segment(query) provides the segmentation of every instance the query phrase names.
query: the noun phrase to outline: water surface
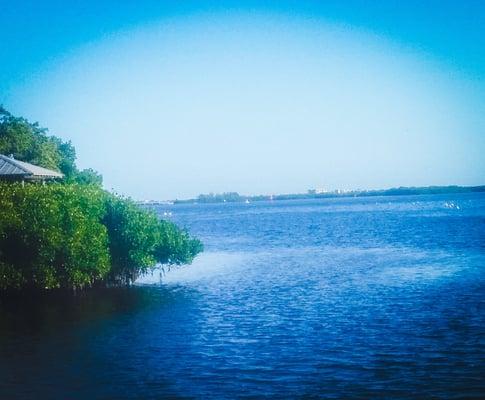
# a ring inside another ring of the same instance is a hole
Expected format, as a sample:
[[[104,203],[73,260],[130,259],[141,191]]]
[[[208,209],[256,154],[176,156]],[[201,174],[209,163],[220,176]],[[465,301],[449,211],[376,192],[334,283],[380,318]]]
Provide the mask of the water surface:
[[[462,194],[263,202],[244,204],[180,205],[158,207],[160,215],[172,213],[170,218],[204,240],[206,251],[190,266],[142,277],[136,287],[86,293],[75,297],[53,295],[40,299],[2,299],[0,305],[0,398],[104,399],[111,398],[353,398],[485,398],[485,194]]]

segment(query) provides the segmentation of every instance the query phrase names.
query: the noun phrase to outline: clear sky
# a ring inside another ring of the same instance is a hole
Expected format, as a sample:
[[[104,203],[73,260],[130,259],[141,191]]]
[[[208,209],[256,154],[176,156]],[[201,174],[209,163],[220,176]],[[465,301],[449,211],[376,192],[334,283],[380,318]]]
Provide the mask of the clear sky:
[[[140,199],[168,199],[193,197],[200,193],[234,191],[247,194],[303,192],[310,188],[380,188],[417,185],[485,185],[485,1],[474,1],[212,1],[15,1],[3,1],[0,17],[0,102],[15,115],[21,115],[48,127],[51,133],[73,142],[77,150],[79,166],[96,168],[103,174],[106,188]]]

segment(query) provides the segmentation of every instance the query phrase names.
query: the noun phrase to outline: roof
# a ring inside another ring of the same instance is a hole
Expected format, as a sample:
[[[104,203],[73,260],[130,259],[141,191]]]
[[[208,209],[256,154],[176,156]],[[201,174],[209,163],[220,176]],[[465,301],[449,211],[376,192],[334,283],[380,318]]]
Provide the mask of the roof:
[[[8,177],[31,178],[42,178],[46,179],[49,178],[62,178],[63,174],[58,172],[41,167],[28,163],[17,160],[0,154],[0,177]]]

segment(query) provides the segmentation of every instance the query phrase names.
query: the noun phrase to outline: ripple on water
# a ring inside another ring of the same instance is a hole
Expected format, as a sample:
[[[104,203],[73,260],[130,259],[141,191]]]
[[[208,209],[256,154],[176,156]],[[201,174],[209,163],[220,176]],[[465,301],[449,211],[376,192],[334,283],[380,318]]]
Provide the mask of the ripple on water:
[[[188,266],[172,269],[160,277],[159,272],[141,278],[136,287],[45,302],[0,304],[0,398],[215,398],[219,399],[254,398],[485,398],[485,246],[485,195],[450,195],[350,199],[171,207],[172,219],[203,239],[207,251]]]

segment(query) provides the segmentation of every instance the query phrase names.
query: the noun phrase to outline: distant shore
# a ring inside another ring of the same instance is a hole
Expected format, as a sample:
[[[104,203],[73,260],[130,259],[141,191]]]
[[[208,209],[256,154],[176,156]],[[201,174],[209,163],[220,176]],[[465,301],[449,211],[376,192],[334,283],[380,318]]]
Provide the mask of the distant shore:
[[[415,195],[438,194],[463,193],[485,192],[485,185],[475,186],[454,186],[403,187],[375,190],[342,190],[326,191],[310,190],[306,193],[289,194],[257,195],[241,195],[236,192],[230,192],[218,194],[202,194],[193,199],[162,201],[153,200],[147,201],[140,201],[139,204],[153,205],[213,203],[238,203],[261,201],[295,200],[300,199],[312,199],[350,197],[389,196]]]

